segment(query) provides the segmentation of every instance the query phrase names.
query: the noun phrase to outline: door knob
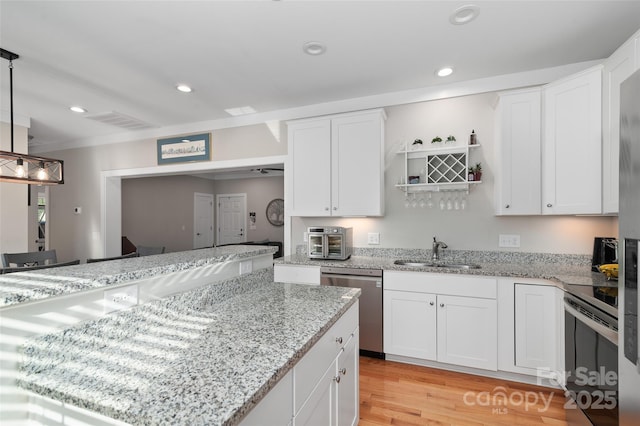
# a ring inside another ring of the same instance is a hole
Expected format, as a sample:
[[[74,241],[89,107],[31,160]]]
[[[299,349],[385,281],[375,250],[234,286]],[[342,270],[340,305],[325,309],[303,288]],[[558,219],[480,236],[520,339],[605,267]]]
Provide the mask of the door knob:
[[[430,306],[433,306],[434,304],[434,303],[432,300],[430,303]]]
[[[508,209],[509,207],[510,209],[510,205],[508,204],[504,207]]]
[[[440,307],[444,307],[445,306],[443,302],[442,304],[441,302]]]
[[[553,206],[551,205],[553,204],[549,203],[545,206],[549,208]]]

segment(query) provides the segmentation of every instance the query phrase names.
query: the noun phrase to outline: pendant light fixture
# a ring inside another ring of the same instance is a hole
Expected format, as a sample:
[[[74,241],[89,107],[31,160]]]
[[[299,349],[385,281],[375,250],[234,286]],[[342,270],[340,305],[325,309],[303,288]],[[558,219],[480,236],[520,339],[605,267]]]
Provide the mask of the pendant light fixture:
[[[9,51],[0,48],[1,57],[9,61],[10,91],[11,151],[0,151],[0,181],[7,182],[46,185],[63,184],[63,161],[49,158],[17,153],[14,152],[14,126],[13,103],[13,60],[18,59],[19,55]]]

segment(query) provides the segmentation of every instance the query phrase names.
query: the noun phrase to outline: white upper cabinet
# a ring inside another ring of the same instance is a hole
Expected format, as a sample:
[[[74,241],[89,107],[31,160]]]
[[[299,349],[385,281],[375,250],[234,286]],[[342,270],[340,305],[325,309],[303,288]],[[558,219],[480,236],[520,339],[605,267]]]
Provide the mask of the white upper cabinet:
[[[498,149],[496,150],[498,167],[496,171],[496,215],[540,215],[541,208],[541,88],[535,88],[502,93],[499,96],[499,102],[497,120]]]
[[[602,212],[601,199],[602,171],[601,148],[602,123],[601,119],[602,91],[602,66],[597,66],[583,72],[545,86],[543,90],[543,119],[542,172],[542,214],[598,214]]]
[[[330,208],[331,204],[331,121],[327,119],[288,123],[288,157],[289,161],[285,169],[289,179],[289,191],[285,199],[292,215],[299,216],[331,216]]]
[[[384,126],[385,114],[382,109],[288,122],[288,134],[287,195],[288,207],[292,216],[381,216],[384,212]]]
[[[618,213],[619,196],[619,148],[620,126],[620,84],[634,72],[640,65],[637,51],[640,47],[640,30],[604,62],[603,79],[603,148],[602,152],[603,168],[603,213]]]

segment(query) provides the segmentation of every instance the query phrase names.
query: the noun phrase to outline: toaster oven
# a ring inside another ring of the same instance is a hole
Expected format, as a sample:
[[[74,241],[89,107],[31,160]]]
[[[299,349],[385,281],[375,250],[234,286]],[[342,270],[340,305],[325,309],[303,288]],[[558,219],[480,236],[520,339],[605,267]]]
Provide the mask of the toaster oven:
[[[307,228],[308,238],[308,258],[321,259],[346,260],[352,255],[353,235],[352,227],[335,227],[317,226]]]

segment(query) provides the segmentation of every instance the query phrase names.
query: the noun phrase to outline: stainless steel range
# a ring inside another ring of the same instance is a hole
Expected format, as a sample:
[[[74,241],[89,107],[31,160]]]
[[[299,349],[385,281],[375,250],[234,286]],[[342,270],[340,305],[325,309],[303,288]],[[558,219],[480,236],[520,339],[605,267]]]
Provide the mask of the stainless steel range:
[[[567,395],[570,399],[566,408],[580,409],[592,424],[597,426],[618,425],[618,306],[618,281],[611,281],[594,286],[572,285],[566,286],[565,305],[565,351],[566,385]]]

